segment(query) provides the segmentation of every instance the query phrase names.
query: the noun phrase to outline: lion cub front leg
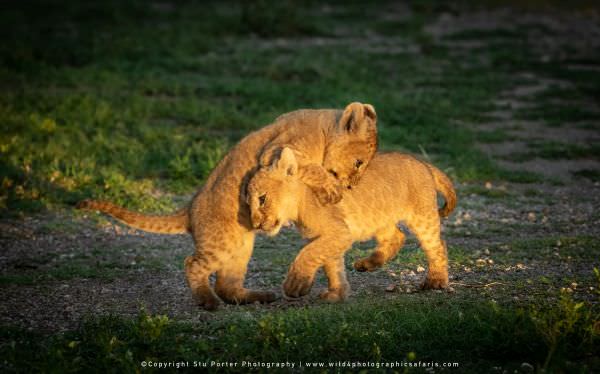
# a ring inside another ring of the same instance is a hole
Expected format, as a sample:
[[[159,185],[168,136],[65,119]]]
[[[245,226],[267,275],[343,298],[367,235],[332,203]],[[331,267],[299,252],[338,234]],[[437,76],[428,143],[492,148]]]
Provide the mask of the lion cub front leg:
[[[290,267],[285,281],[283,285],[283,290],[286,296],[296,298],[308,294],[313,284],[316,271],[327,262],[333,259],[338,259],[350,247],[352,240],[348,239],[342,230],[331,230],[340,234],[338,237],[328,236],[322,236],[314,240],[302,249]]]
[[[299,176],[302,181],[311,188],[321,203],[325,205],[330,203],[335,204],[339,202],[342,198],[342,194],[343,188],[334,177],[321,166],[316,164],[309,164],[300,168]]]
[[[346,278],[344,260],[343,256],[336,259],[327,260],[324,265],[324,270],[328,280],[328,289],[319,294],[321,299],[331,302],[340,302],[345,300],[348,296],[350,292],[350,286]]]

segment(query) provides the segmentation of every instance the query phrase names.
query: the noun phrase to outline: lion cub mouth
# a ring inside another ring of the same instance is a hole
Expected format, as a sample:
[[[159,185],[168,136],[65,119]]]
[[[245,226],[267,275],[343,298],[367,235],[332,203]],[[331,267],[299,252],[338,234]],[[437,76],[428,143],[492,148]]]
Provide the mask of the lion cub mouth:
[[[268,222],[263,222],[260,227],[260,230],[265,232],[268,236],[273,236],[277,234],[281,228],[281,222],[278,218],[276,221],[271,224],[266,223]]]

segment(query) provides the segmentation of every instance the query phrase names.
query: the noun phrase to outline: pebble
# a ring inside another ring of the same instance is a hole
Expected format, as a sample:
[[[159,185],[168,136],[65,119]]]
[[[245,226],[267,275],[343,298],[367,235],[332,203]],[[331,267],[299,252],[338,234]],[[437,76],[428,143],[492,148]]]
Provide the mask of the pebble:
[[[533,212],[529,212],[527,216],[527,219],[531,222],[535,222],[537,217],[536,218],[536,214]]]
[[[523,362],[521,365],[521,369],[522,369],[528,372],[533,372],[534,370],[534,366],[526,362]]]
[[[418,266],[416,269],[417,272],[420,273],[424,272],[425,270],[425,268],[421,266]]]
[[[392,284],[388,285],[385,289],[386,292],[394,292],[396,290],[396,286],[395,284]]]

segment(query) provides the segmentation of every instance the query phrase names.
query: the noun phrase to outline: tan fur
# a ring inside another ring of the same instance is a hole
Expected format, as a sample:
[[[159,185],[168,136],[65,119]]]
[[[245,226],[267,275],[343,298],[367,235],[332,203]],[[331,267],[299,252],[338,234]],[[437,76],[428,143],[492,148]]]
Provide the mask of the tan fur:
[[[279,157],[283,147],[294,154],[298,179],[310,187],[324,204],[339,201],[341,194],[340,183],[347,185],[358,180],[376,151],[377,144],[376,117],[373,107],[367,104],[351,103],[343,110],[300,110],[280,116],[274,123],[250,134],[239,142],[219,163],[207,179],[206,183],[192,200],[186,214],[181,212],[173,216],[144,216],[110,204],[88,201],[81,206],[96,209],[113,215],[127,224],[146,230],[161,232],[186,228],[192,234],[196,249],[195,255],[185,258],[185,270],[188,283],[197,302],[208,309],[215,309],[220,302],[220,298],[229,303],[271,302],[275,299],[275,293],[249,290],[244,287],[244,282],[247,264],[252,253],[255,233],[245,195],[247,181],[260,165],[267,165]],[[209,282],[210,275],[216,272],[215,293]],[[337,181],[327,169],[339,171]],[[259,203],[260,195],[251,199],[255,205]],[[357,169],[356,162],[358,158],[363,162]],[[271,204],[268,198],[266,204]]]
[[[104,212],[134,228],[149,232],[167,234],[180,234],[189,232],[189,216],[187,207],[183,208],[171,215],[146,215],[131,211],[106,201],[83,200],[77,204],[77,209],[95,210]]]
[[[343,200],[337,205],[323,206],[300,181],[295,173],[296,163],[293,151],[284,150],[271,167],[259,170],[248,184],[248,196],[266,194],[273,203],[269,206],[251,205],[252,218],[258,221],[253,223],[274,235],[280,228],[272,223],[296,221],[304,237],[313,240],[302,249],[291,266],[284,284],[284,293],[291,297],[299,297],[309,292],[318,268],[323,266],[329,281],[329,290],[320,296],[331,301],[343,300],[349,292],[349,286],[345,276],[343,255],[353,242],[368,240],[374,237],[378,244],[371,256],[357,261],[353,266],[359,271],[373,271],[395,256],[404,243],[404,235],[396,225],[402,221],[417,237],[428,259],[429,267],[423,288],[445,288],[448,283],[447,257],[445,244],[440,236],[440,214],[447,216],[456,206],[456,195],[450,179],[438,169],[409,155],[397,153],[377,154],[370,163],[358,184],[345,194]],[[436,191],[442,192],[447,204],[438,213]]]

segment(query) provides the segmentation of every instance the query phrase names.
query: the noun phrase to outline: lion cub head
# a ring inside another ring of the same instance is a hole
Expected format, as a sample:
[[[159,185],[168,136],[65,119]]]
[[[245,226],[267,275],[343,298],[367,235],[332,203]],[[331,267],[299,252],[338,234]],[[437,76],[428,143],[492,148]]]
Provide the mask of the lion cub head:
[[[279,158],[275,159],[270,166],[260,168],[249,181],[247,187],[246,199],[250,208],[251,220],[254,229],[262,230],[272,237],[280,231],[281,227],[297,217],[298,197],[300,196],[299,189],[302,182],[297,178],[298,166],[293,150],[285,147],[281,152]]]
[[[369,104],[354,102],[347,106],[337,122],[334,135],[329,139],[323,164],[324,168],[330,173],[345,187],[350,188],[359,181],[366,167],[377,151],[377,118],[374,107]]]

